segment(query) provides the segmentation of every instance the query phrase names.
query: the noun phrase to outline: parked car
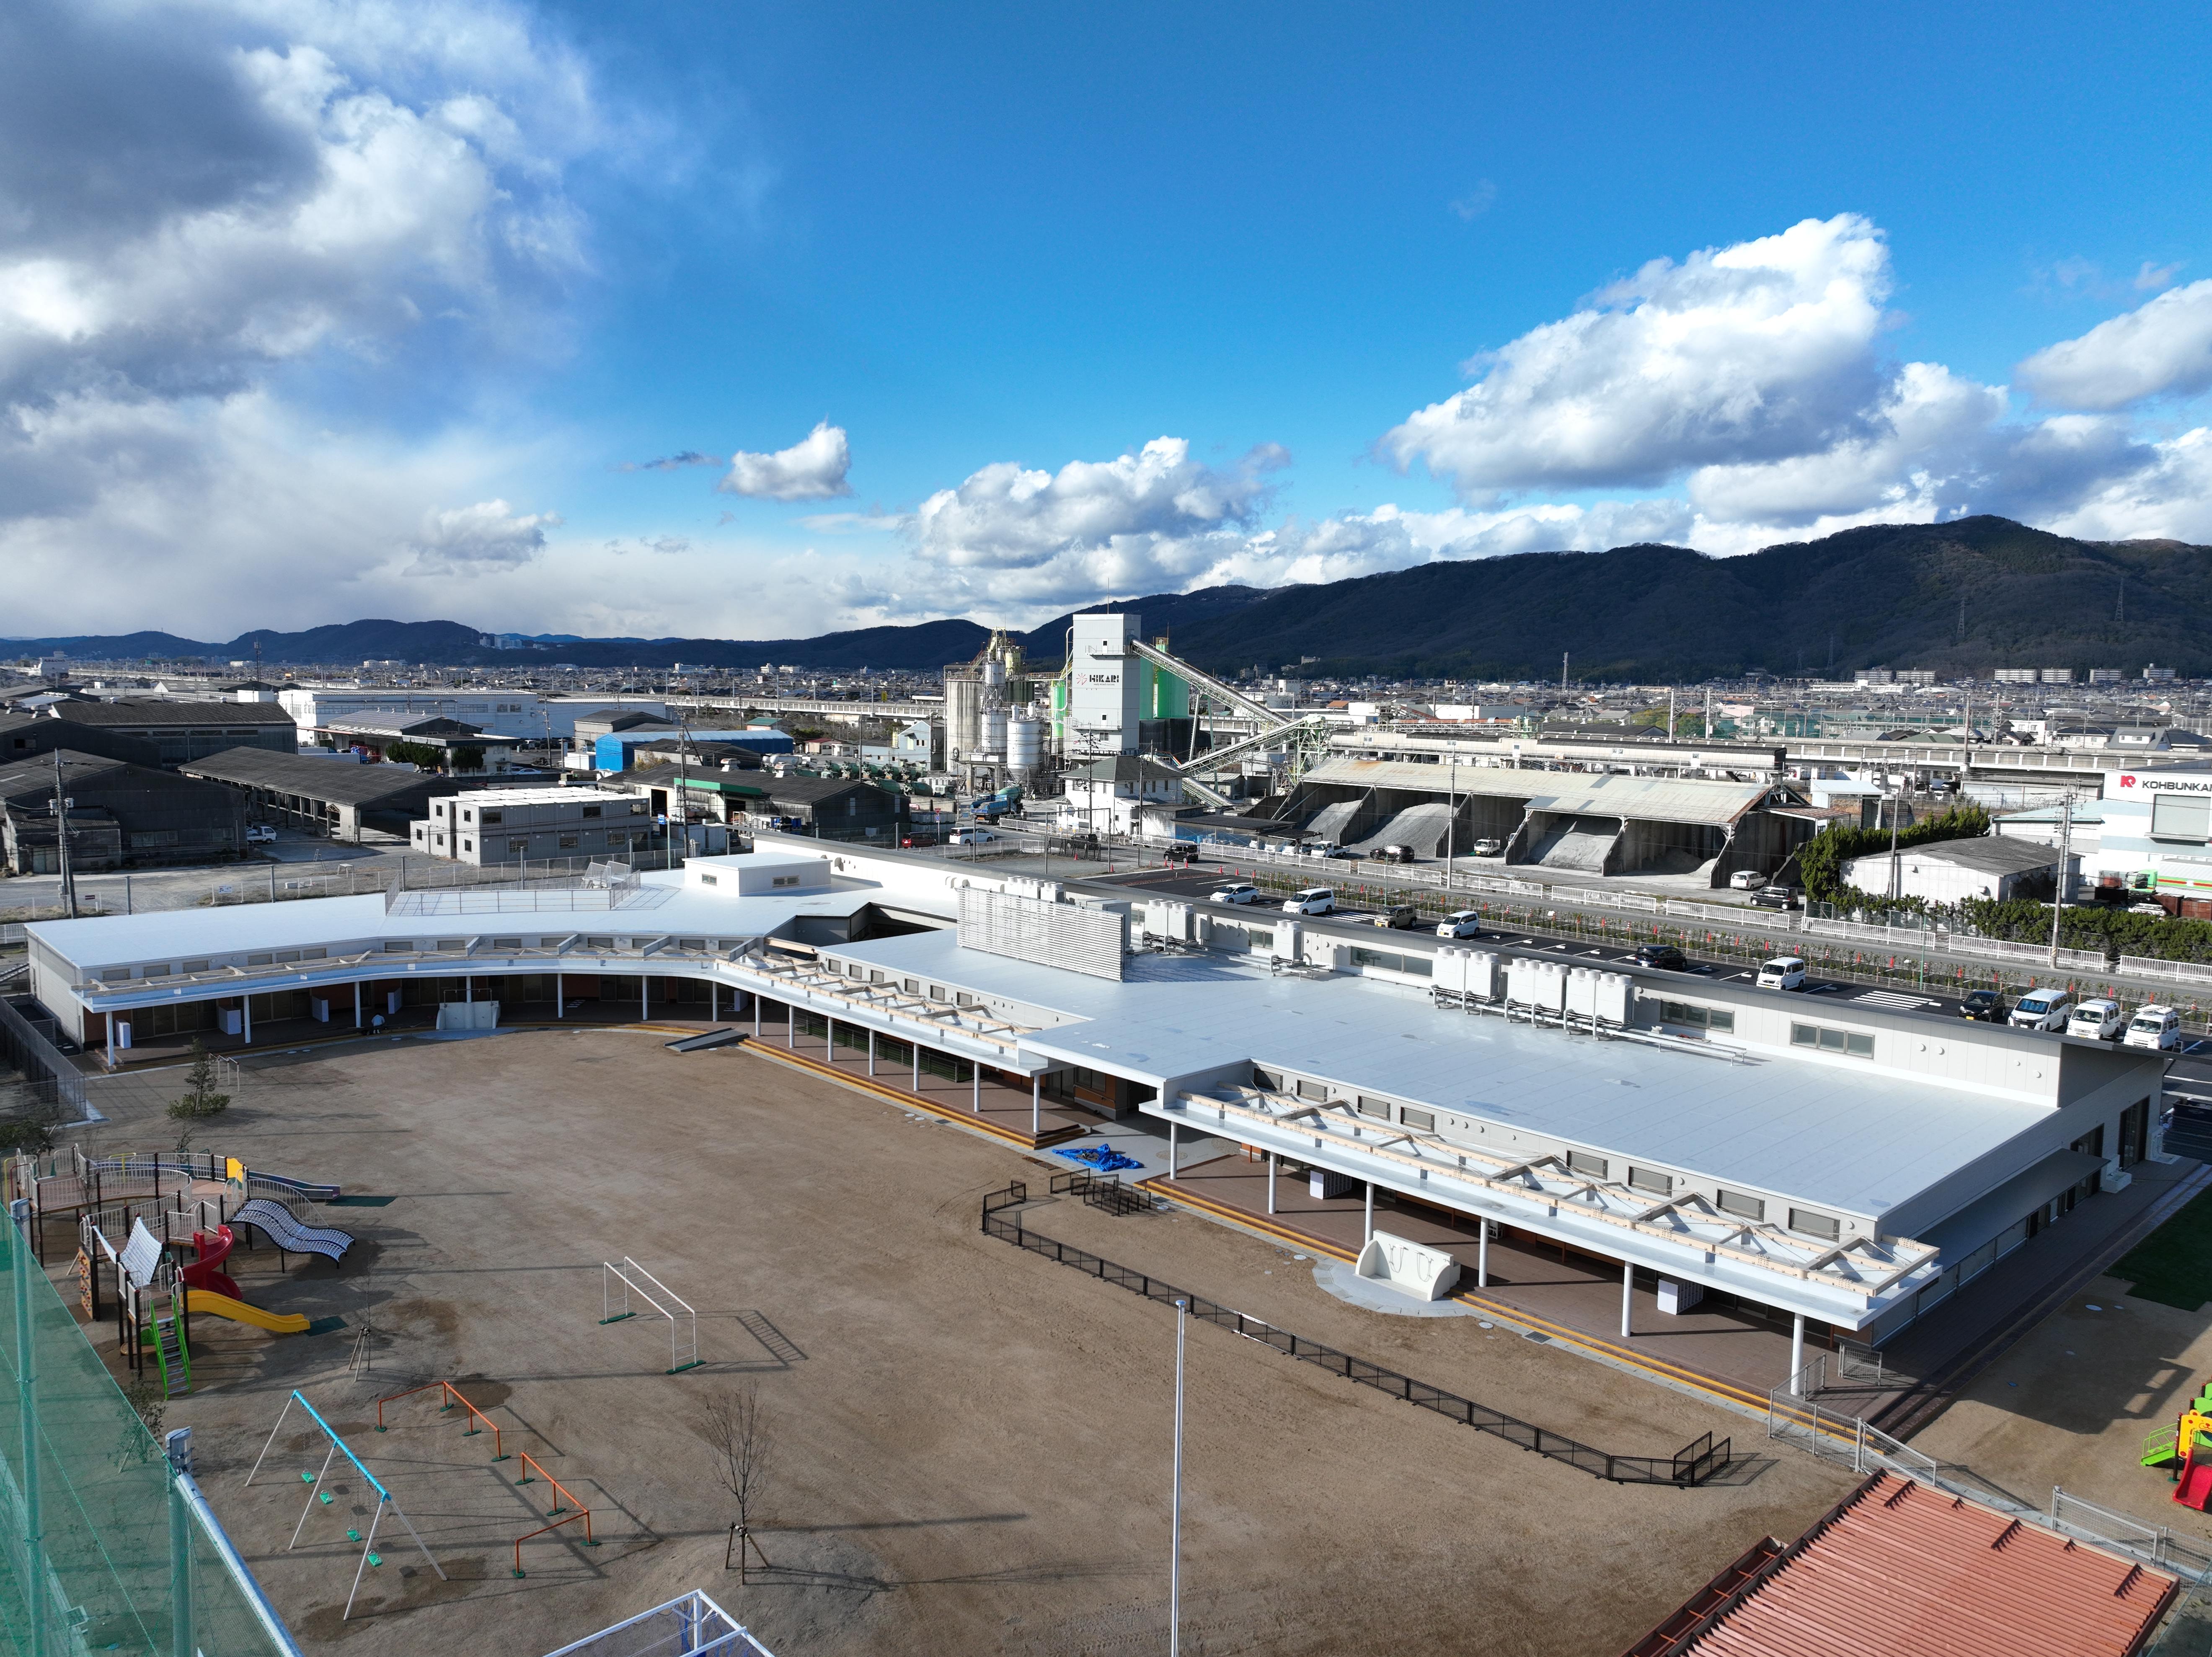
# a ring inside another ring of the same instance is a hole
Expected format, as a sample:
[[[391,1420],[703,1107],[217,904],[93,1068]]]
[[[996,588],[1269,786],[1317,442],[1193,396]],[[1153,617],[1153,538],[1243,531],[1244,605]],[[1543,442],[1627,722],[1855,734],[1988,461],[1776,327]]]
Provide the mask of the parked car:
[[[1398,905],[1367,917],[1369,923],[1378,927],[1400,930],[1418,930],[1422,924],[1415,907],[1410,903]]]
[[[1762,965],[1756,978],[1756,986],[1791,991],[1803,991],[1807,980],[1807,964],[1802,957],[1787,956],[1771,959]]]
[[[1357,859],[1359,854],[1340,845],[1331,843],[1316,848],[1316,855],[1328,859]]]
[[[2008,1017],[2008,1008],[2002,995],[1996,990],[1978,989],[1969,992],[1961,1002],[1959,1011],[1961,1017],[1978,1022],[2005,1023]]]
[[[2033,990],[2020,998],[2008,1019],[2009,1027],[2063,1033],[2072,1009],[2070,993],[2063,988],[2050,987]]]
[[[1437,936],[1455,939],[1480,937],[1480,917],[1475,911],[1462,910],[1447,914],[1436,926]]]
[[[247,827],[246,833],[246,841],[248,845],[273,844],[277,841],[277,834],[274,826],[266,824],[253,824]]]
[[[1335,907],[1333,889],[1317,886],[1300,889],[1281,904],[1283,913],[1314,916],[1325,915],[1333,913]]]
[[[2169,913],[2163,905],[2154,901],[2138,901],[2130,905],[2128,912],[2154,917],[2166,917]]]
[[[1799,889],[1776,883],[1771,883],[1753,893],[1751,901],[1756,905],[1785,910],[1794,909],[1797,905],[1801,895]]]
[[[1504,846],[1502,841],[1492,837],[1475,840],[1471,849],[1471,854],[1479,857],[1495,857],[1502,854]]]
[[[1755,870],[1738,870],[1730,875],[1729,883],[1731,889],[1740,891],[1756,891],[1767,883],[1765,877]]]
[[[1675,945],[1654,943],[1640,946],[1636,954],[1637,965],[1649,968],[1682,972],[1689,970],[1690,963],[1682,951]]]
[[[2095,998],[2076,1004],[2068,1019],[2064,1031],[2068,1035],[2102,1041],[2117,1041],[2124,1033],[2127,1021],[2120,1004],[2110,998]]]
[[[1370,855],[1376,860],[1389,863],[1410,864],[1416,860],[1416,856],[1412,847],[1402,845],[1385,845]]]
[[[948,837],[949,843],[954,845],[972,845],[988,843],[997,840],[1000,835],[988,829],[975,828],[955,828]]]
[[[2154,1005],[2148,1005],[2137,1009],[2123,1037],[2124,1046],[2163,1050],[2179,1049],[2182,1043],[2180,1021],[2175,1010]]]
[[[1165,863],[1188,865],[1197,861],[1200,849],[1195,842],[1182,841],[1170,841],[1163,850],[1163,859]]]
[[[1256,887],[1248,883],[1231,883],[1215,887],[1207,895],[1208,901],[1218,903],[1249,906],[1261,901],[1261,894]]]

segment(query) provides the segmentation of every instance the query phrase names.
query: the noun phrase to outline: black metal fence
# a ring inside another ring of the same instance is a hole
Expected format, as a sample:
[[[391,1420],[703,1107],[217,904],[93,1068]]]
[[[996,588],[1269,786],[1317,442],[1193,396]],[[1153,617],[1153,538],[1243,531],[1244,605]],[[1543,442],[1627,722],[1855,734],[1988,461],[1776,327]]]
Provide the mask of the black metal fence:
[[[1080,1198],[1085,1205],[1115,1216],[1125,1216],[1152,1210],[1153,1204],[1141,1193],[1124,1185],[1119,1174],[1106,1175],[1085,1169],[1054,1174],[1048,1185],[1052,1195],[1072,1194]]]
[[[1213,1302],[1155,1278],[1025,1229],[1018,1215],[1006,1212],[1029,1201],[1025,1184],[1018,1181],[982,1199],[981,1230],[988,1235],[1164,1304],[1187,1302],[1189,1314],[1349,1380],[1614,1483],[1696,1487],[1730,1465],[1732,1441],[1705,1434],[1669,1457],[1629,1456],[1607,1452]]]

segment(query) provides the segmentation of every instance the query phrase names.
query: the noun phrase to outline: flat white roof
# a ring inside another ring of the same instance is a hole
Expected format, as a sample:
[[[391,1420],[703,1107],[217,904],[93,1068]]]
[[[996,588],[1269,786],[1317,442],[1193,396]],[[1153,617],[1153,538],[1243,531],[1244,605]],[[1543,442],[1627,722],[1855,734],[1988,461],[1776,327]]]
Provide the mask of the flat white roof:
[[[1022,1036],[1023,1048],[1133,1076],[1156,1085],[1249,1059],[1437,1110],[1854,1213],[1878,1217],[2049,1116],[2048,1107],[1978,1096],[1935,1083],[1780,1056],[1743,1064],[1621,1040],[1603,1041],[1435,1008],[1420,992],[1371,979],[1275,977],[1231,956],[1132,956],[1121,983],[963,949],[945,931],[831,947],[830,953],[1060,1013],[1072,1022]]]

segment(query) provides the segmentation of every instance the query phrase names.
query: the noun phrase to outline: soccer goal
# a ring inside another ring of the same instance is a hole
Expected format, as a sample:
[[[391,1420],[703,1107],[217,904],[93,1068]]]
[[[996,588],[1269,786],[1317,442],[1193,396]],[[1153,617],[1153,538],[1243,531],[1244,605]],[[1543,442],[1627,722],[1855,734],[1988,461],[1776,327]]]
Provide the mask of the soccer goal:
[[[672,1363],[665,1373],[673,1375],[702,1364],[697,1350],[696,1311],[633,1259],[625,1256],[620,1263],[603,1262],[603,1326],[638,1315],[629,1301],[632,1294],[669,1321]]]

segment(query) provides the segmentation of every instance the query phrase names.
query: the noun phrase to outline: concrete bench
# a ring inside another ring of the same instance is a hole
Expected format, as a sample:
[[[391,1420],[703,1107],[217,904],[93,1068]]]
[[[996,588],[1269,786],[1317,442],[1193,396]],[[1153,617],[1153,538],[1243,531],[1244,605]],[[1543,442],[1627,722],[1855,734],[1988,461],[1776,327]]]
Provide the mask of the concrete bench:
[[[1444,1298],[1455,1285],[1461,1272],[1460,1263],[1449,1253],[1376,1230],[1364,1247],[1354,1267],[1356,1275],[1424,1302]]]

